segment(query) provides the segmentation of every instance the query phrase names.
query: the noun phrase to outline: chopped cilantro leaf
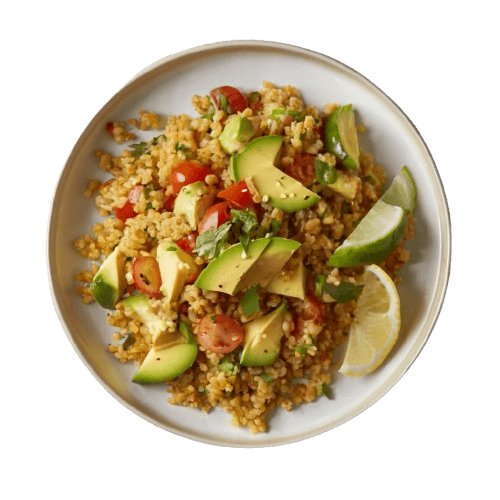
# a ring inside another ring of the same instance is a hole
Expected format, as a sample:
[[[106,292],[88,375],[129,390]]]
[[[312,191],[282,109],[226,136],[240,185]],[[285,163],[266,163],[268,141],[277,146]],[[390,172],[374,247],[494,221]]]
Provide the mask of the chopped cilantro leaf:
[[[315,286],[314,290],[317,297],[321,297],[323,293],[323,289],[326,282],[326,276],[322,275],[318,275],[315,279]]]
[[[260,298],[259,291],[260,285],[256,285],[248,289],[243,297],[242,302],[242,309],[244,315],[250,315],[260,311]]]
[[[319,182],[324,185],[327,185],[335,183],[337,176],[337,171],[334,166],[330,165],[322,160],[316,159],[314,163],[315,170],[316,176]]]
[[[241,223],[241,232],[248,234],[254,229],[258,227],[258,222],[256,214],[253,210],[248,209],[244,210],[231,209],[232,221],[234,223]]]
[[[337,302],[347,302],[351,300],[357,299],[360,295],[363,289],[364,285],[362,284],[358,285],[348,282],[343,282],[336,286],[327,282],[323,286],[323,291],[327,293],[333,297]]]
[[[132,149],[132,156],[134,157],[138,157],[142,155],[142,154],[149,153],[148,149],[150,145],[146,142],[139,142],[141,143],[132,144],[128,147]]]
[[[200,256],[204,256],[209,259],[213,259],[219,255],[223,249],[229,237],[229,233],[231,229],[231,222],[229,221],[213,230],[206,230],[197,237],[195,247],[193,251]]]

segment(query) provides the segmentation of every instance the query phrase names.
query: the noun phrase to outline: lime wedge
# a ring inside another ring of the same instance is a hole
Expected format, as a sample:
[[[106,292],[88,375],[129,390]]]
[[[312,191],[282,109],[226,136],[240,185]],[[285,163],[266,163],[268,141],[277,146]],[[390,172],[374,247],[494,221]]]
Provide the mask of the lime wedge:
[[[382,200],[378,200],[343,243],[335,251],[328,261],[328,265],[335,267],[350,267],[365,264],[369,264],[383,261],[392,251],[403,237],[406,229],[406,217],[405,210],[399,206],[389,204]]]
[[[417,192],[415,183],[408,169],[405,165],[396,176],[386,192],[382,195],[381,199],[389,204],[399,206],[404,209],[406,213],[413,214],[416,207],[416,200]]]

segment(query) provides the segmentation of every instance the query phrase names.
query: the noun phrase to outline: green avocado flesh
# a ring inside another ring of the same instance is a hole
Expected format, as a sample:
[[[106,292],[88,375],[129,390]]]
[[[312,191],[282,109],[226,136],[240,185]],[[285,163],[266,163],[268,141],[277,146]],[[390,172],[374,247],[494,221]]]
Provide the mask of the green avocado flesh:
[[[293,212],[310,207],[319,201],[320,197],[308,189],[302,184],[273,165],[279,153],[283,140],[283,136],[263,136],[253,140],[239,153],[231,158],[230,168],[233,179],[237,182],[244,179],[250,178],[253,185],[263,200],[272,206],[287,212]]]
[[[179,327],[180,341],[175,345],[162,349],[152,348],[142,363],[132,380],[137,383],[144,384],[150,384],[168,381],[177,377],[187,370],[194,362],[197,356],[198,348],[194,340],[188,325],[181,321]]]
[[[266,287],[274,277],[283,267],[290,258],[295,250],[300,247],[300,243],[286,238],[274,237],[270,238],[262,238],[251,241],[246,253],[241,243],[232,246],[223,252],[204,269],[196,281],[195,285],[203,289],[223,292],[234,295],[240,291],[251,287],[257,284]]]
[[[107,257],[96,274],[90,286],[91,292],[97,303],[103,307],[109,309],[113,309],[116,304],[121,297],[127,285],[125,277],[125,259],[117,246],[112,253]]]
[[[287,308],[286,303],[282,303],[278,308],[264,316],[243,325],[245,335],[244,340],[244,347],[241,356],[240,363],[244,366],[267,366],[273,364],[276,360],[280,351],[281,339],[283,333],[282,324]]]
[[[295,297],[304,300],[305,296],[306,279],[305,268],[302,260],[298,260],[291,269],[287,269],[280,272],[274,277],[267,287],[268,292],[274,293],[286,296]]]
[[[150,301],[149,297],[143,294],[137,294],[129,297],[123,300],[122,304],[125,309],[134,311],[144,324],[149,329],[154,342],[166,328],[166,323],[153,312],[149,309]]]
[[[270,239],[263,238],[251,241],[245,253],[242,243],[236,244],[223,251],[218,257],[211,261],[201,273],[195,283],[197,287],[208,290],[218,291],[233,295],[240,289],[240,283],[242,278],[253,265],[265,249],[270,243]]]
[[[251,122],[248,118],[235,115],[225,126],[223,131],[219,137],[219,141],[224,151],[229,154],[233,154],[242,149],[247,141],[251,138],[254,133],[254,128]]]
[[[340,159],[345,166],[354,169],[359,169],[359,150],[358,139],[355,121],[355,117],[352,105],[350,104],[338,108],[328,117],[325,126],[326,149]]]

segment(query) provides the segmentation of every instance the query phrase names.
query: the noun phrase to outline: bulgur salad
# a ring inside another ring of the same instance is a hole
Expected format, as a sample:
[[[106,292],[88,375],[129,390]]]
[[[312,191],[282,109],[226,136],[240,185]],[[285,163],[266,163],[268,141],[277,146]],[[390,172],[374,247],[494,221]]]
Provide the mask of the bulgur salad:
[[[93,198],[102,220],[92,226],[91,231],[74,242],[78,252],[92,263],[76,276],[78,293],[86,304],[96,302],[108,311],[107,322],[116,330],[107,349],[120,361],[138,365],[132,382],[142,384],[167,383],[169,403],[208,411],[219,406],[231,414],[233,425],[248,427],[254,433],[267,431],[270,414],[279,406],[287,410],[320,397],[335,398],[330,386],[339,366],[334,351],[348,339],[367,280],[366,269],[375,266],[391,283],[399,281],[399,272],[411,256],[404,243],[414,237],[415,186],[405,166],[387,190],[385,169],[375,163],[374,155],[359,149],[358,136],[365,128],[356,122],[353,105],[333,102],[320,109],[305,103],[299,90],[290,85],[279,87],[264,81],[260,91],[223,86],[191,99],[197,116],[181,115],[163,117],[146,110],[126,123],[109,121],[105,128],[114,141],[125,146],[120,156],[97,150],[100,167],[110,175],[106,181],[89,180],[85,195]]]

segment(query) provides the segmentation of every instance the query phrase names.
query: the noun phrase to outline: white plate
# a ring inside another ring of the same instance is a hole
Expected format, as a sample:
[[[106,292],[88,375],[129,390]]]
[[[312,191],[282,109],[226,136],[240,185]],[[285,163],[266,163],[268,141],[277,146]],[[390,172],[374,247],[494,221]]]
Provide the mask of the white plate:
[[[77,353],[88,368],[110,393],[125,406],[147,420],[168,431],[203,442],[228,446],[268,446],[294,442],[329,430],[353,418],[374,403],[394,385],[413,362],[424,345],[436,321],[444,298],[450,268],[450,220],[445,196],[435,164],[423,140],[408,118],[394,102],[363,76],[341,63],[326,56],[293,46],[267,42],[241,41],[219,43],[195,48],[160,60],[142,72],[115,95],[97,114],[82,134],[63,169],[54,198],[48,238],[48,258],[53,297],[62,324]],[[137,116],[138,110],[147,109],[164,115],[184,113],[196,115],[190,103],[192,94],[206,94],[209,89],[222,85],[232,85],[247,91],[259,89],[264,79],[278,85],[291,84],[299,89],[307,103],[321,107],[330,102],[353,103],[359,121],[367,126],[369,133],[362,135],[362,147],[374,153],[377,161],[386,167],[389,180],[404,165],[408,165],[416,180],[418,190],[417,237],[409,246],[412,251],[411,262],[405,267],[403,284],[399,288],[402,304],[402,328],[401,337],[386,363],[373,374],[359,379],[337,376],[332,385],[333,400],[322,398],[288,412],[280,409],[272,416],[268,433],[253,435],[247,429],[230,426],[230,415],[221,410],[206,414],[197,410],[169,405],[165,385],[145,387],[130,383],[135,366],[121,364],[106,350],[113,331],[105,321],[106,312],[97,305],[84,306],[75,292],[74,274],[89,266],[73,248],[73,241],[88,231],[97,217],[93,202],[82,195],[89,178],[107,179],[106,175],[98,166],[94,152],[98,147],[118,153],[124,148],[112,145],[103,128],[108,120],[125,120]]]

